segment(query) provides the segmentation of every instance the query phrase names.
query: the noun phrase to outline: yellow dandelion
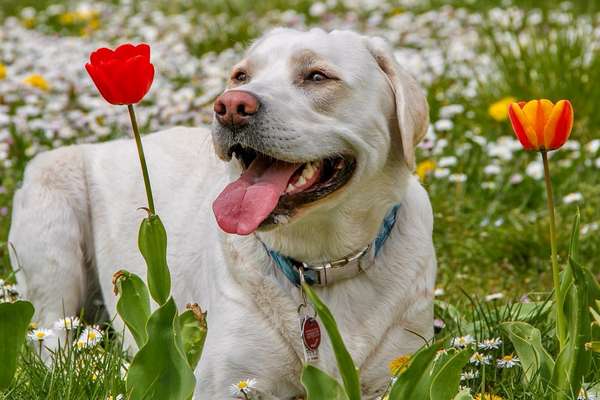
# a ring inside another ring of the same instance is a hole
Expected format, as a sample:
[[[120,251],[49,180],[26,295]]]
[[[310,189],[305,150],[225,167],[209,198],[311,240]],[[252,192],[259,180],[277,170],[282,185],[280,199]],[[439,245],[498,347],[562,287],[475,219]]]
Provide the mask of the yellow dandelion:
[[[475,400],[505,400],[500,396],[496,395],[487,393],[484,393],[483,396],[480,394],[478,394],[475,398]]]
[[[425,181],[424,180],[428,174],[435,170],[436,166],[436,165],[435,161],[431,160],[426,160],[419,163],[416,168],[416,173],[421,181]]]
[[[499,122],[506,120],[508,117],[508,106],[517,100],[513,97],[505,97],[490,105],[488,109],[488,114],[495,120]]]
[[[77,18],[77,14],[73,12],[65,12],[61,14],[60,14],[58,20],[59,18],[59,23],[62,25],[71,25],[75,23]]]
[[[23,27],[27,28],[25,29],[30,29],[34,27],[35,25],[35,18],[31,17],[32,18],[26,18],[22,19],[21,24],[22,22]]]
[[[50,90],[50,85],[42,75],[38,74],[34,74],[27,76],[22,82],[32,87],[34,87],[44,91],[46,91]]]
[[[403,355],[398,357],[393,360],[388,364],[389,370],[392,376],[395,376],[399,375],[405,371],[408,367],[408,365],[410,361],[410,355]]]

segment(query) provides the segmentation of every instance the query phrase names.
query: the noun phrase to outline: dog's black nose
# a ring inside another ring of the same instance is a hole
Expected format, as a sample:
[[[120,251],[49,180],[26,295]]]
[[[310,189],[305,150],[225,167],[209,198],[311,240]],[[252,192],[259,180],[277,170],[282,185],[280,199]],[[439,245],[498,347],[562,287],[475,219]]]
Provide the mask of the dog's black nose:
[[[222,125],[240,127],[248,124],[252,116],[255,115],[260,107],[260,102],[255,96],[248,92],[239,90],[230,90],[225,93],[216,99],[214,106],[215,115],[218,122]]]

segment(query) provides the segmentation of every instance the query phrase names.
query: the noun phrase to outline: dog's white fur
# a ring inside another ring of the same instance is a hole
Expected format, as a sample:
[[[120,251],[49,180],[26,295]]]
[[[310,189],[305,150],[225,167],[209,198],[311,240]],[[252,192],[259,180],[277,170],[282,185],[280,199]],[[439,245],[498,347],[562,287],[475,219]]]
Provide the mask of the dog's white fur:
[[[225,163],[216,157],[213,146],[222,157],[225,151],[205,128],[176,128],[146,136],[143,140],[158,212],[168,231],[168,259],[173,277],[173,294],[180,308],[187,302],[197,302],[208,311],[209,333],[198,372],[197,399],[226,399],[229,385],[243,378],[256,378],[263,399],[291,399],[304,394],[299,378],[302,366],[302,351],[297,312],[299,293],[274,266],[257,237],[281,253],[309,263],[340,258],[372,242],[389,207],[400,202],[396,225],[371,268],[360,276],[316,290],[334,314],[355,363],[360,368],[364,398],[374,398],[388,383],[387,363],[394,357],[413,352],[424,343],[422,337],[432,337],[432,303],[436,264],[432,240],[432,210],[426,193],[410,171],[414,163],[414,147],[424,134],[427,124],[427,103],[416,83],[398,66],[384,41],[349,32],[312,30],[306,33],[278,28],[252,45],[245,60],[252,65],[248,83],[236,88],[253,92],[266,106],[269,136],[261,138],[274,156],[291,161],[320,159],[335,154],[353,154],[358,167],[346,187],[303,211],[287,224],[246,237],[223,234],[216,224],[210,204],[240,170],[235,162]],[[135,146],[129,139],[101,144],[70,146],[38,155],[27,167],[23,186],[15,195],[12,227],[9,240],[14,245],[13,264],[22,266],[17,275],[20,291],[35,304],[37,320],[44,326],[61,317],[78,313],[96,273],[107,309],[114,315],[116,297],[111,292],[111,275],[120,268],[145,276],[145,265],[137,249],[137,231],[144,212],[135,210],[146,202]],[[324,99],[317,89],[297,86],[293,58],[306,49],[319,56],[341,79],[333,98]],[[335,360],[326,337],[321,344],[319,367],[337,376]]]

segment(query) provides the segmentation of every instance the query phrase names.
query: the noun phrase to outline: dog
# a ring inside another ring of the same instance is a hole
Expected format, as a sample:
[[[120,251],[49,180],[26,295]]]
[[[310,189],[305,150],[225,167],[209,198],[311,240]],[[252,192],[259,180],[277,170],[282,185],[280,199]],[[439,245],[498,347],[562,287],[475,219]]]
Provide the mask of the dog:
[[[386,41],[348,31],[296,30],[277,28],[255,41],[233,70],[226,91],[215,101],[213,129],[178,127],[145,136],[143,141],[158,214],[166,226],[173,295],[181,309],[186,302],[197,302],[206,310],[209,329],[203,355],[196,370],[198,399],[228,399],[230,384],[253,377],[261,399],[293,399],[306,396],[300,380],[305,354],[298,310],[304,302],[297,280],[307,281],[333,312],[344,340],[361,375],[363,399],[377,398],[389,382],[388,363],[397,356],[413,353],[433,336],[433,295],[437,261],[432,241],[433,215],[428,195],[412,172],[415,165],[415,148],[428,128],[428,105],[422,89],[395,59]],[[44,326],[66,315],[77,315],[96,289],[109,315],[114,316],[116,299],[111,286],[112,273],[122,268],[145,277],[145,263],[137,249],[137,229],[145,213],[137,209],[145,204],[145,193],[134,142],[125,139],[99,144],[72,145],[39,154],[28,165],[22,186],[15,195],[9,241],[14,245],[13,264],[21,266],[16,276],[21,293],[35,304],[37,321]],[[332,348],[323,328],[316,366],[339,378]],[[118,318],[114,322],[118,331],[124,325]]]

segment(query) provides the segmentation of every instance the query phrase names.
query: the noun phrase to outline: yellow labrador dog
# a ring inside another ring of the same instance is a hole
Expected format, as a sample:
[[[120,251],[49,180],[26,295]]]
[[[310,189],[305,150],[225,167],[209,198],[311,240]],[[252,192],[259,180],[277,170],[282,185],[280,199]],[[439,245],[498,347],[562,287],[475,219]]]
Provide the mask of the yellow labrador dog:
[[[169,234],[168,258],[173,276],[173,293],[180,306],[195,301],[208,311],[209,332],[203,356],[197,369],[199,399],[228,399],[231,383],[254,377],[262,399],[292,399],[305,395],[299,379],[305,356],[330,374],[337,375],[335,358],[323,327],[321,344],[315,352],[315,336],[309,344],[302,337],[298,310],[303,301],[298,285],[301,278],[312,285],[335,315],[343,337],[360,372],[364,399],[374,399],[388,383],[387,362],[400,355],[413,352],[432,336],[432,303],[436,266],[432,237],[432,210],[426,193],[411,172],[415,162],[414,149],[428,127],[428,106],[419,85],[398,65],[385,41],[346,31],[298,31],[278,28],[256,41],[233,69],[227,90],[214,102],[215,119],[212,131],[202,128],[176,128],[146,136],[144,142],[157,208]],[[113,316],[116,299],[111,290],[111,274],[122,268],[145,276],[145,265],[136,247],[137,231],[143,213],[135,210],[146,201],[134,143],[125,139],[102,144],[70,146],[38,155],[28,166],[22,188],[15,195],[11,236],[21,267],[17,279],[23,294],[34,302],[39,322],[45,325],[66,314],[77,314],[98,281],[102,300]]]

